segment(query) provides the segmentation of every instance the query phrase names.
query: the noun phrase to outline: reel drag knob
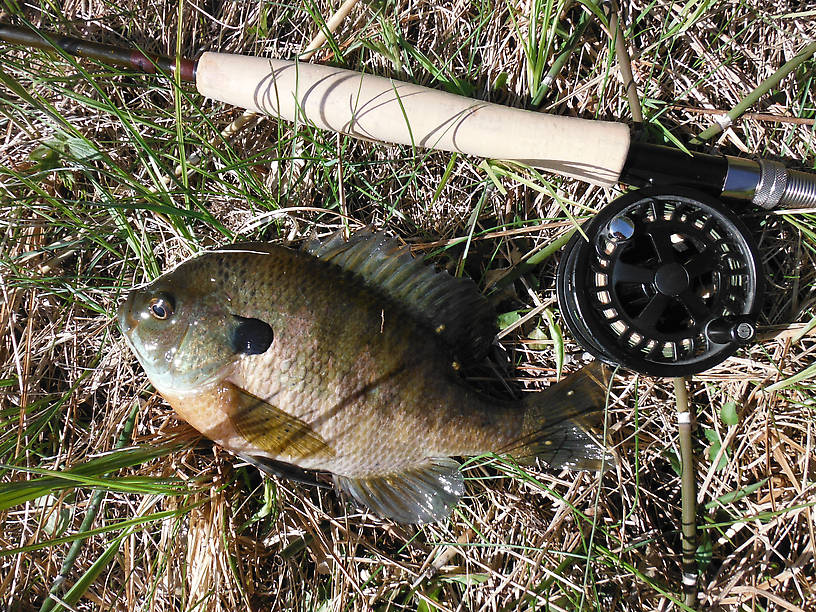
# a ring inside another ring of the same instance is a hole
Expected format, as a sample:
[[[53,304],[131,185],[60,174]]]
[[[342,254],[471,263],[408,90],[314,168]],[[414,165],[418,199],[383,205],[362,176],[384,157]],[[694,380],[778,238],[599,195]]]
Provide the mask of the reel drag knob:
[[[618,198],[582,227],[589,241],[577,232],[564,249],[556,281],[560,309],[573,336],[588,351],[604,361],[650,375],[676,377],[698,373],[721,362],[754,337],[764,283],[756,246],[746,227],[735,214],[718,201],[705,194],[685,188],[672,188],[670,193],[663,189],[641,189]]]

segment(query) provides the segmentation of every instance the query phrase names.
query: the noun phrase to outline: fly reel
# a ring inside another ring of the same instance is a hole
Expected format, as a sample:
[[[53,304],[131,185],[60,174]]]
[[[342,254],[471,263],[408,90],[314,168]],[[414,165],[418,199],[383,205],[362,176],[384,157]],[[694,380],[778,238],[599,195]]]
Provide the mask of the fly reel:
[[[558,269],[557,288],[559,306],[570,331],[581,345],[599,359],[649,375],[675,377],[698,373],[721,362],[754,337],[763,286],[762,271],[754,241],[743,222],[720,202],[703,193],[683,188],[635,190],[615,200],[582,228],[589,241],[579,231],[567,244]]]

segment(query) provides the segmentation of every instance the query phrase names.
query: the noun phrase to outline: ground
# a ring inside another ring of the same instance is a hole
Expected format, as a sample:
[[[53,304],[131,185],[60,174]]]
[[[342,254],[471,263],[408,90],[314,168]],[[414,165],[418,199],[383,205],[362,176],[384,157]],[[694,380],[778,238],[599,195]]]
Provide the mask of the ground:
[[[492,361],[516,366],[473,375],[490,392],[506,392],[481,379],[504,379],[515,392],[538,391],[587,360],[559,316],[554,280],[564,234],[625,189],[600,187],[495,161],[353,140],[300,125],[253,117],[229,136],[221,132],[243,113],[163,78],[0,43],[0,291],[0,599],[5,610],[39,609],[50,589],[68,610],[349,610],[682,609],[679,463],[675,395],[672,381],[618,372],[608,406],[609,437],[618,465],[606,474],[517,468],[499,457],[480,457],[466,463],[467,496],[447,522],[421,527],[393,525],[344,502],[333,492],[279,479],[263,481],[255,470],[195,435],[153,390],[113,324],[116,306],[123,293],[203,248],[247,238],[297,245],[310,235],[371,226],[386,230],[436,265],[471,276],[500,312],[500,345]],[[690,141],[752,93],[813,40],[816,12],[804,2],[627,2],[618,12],[626,44],[617,56],[609,34],[606,2],[386,0],[357,3],[307,61],[339,65],[538,112],[626,122],[645,141],[676,146]],[[814,384],[804,371],[813,359],[815,218],[804,212],[765,215],[746,207],[740,211],[757,236],[768,287],[756,342],[687,383],[693,411],[700,609],[814,610]],[[1,18],[106,43],[134,45],[151,52],[191,56],[209,50],[289,58],[305,51],[338,7],[333,2],[201,2],[4,2]],[[814,169],[814,60],[808,59],[695,150],[782,159],[798,169]],[[637,95],[627,99],[619,68],[629,56]]]

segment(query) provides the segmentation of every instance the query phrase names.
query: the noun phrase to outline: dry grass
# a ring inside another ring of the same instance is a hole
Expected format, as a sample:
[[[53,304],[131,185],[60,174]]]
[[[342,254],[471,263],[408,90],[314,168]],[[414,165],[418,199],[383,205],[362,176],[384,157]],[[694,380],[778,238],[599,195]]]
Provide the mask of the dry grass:
[[[135,403],[140,407],[130,444],[150,449],[191,433],[153,392],[110,321],[120,293],[202,247],[236,238],[297,241],[311,232],[374,224],[434,254],[441,265],[457,265],[462,247],[437,248],[468,234],[470,214],[490,184],[479,160],[356,142],[264,120],[244,130],[230,143],[205,144],[241,111],[185,94],[174,111],[174,89],[163,81],[0,45],[0,222],[5,230],[0,249],[0,498],[6,499],[39,468],[61,473],[112,450]],[[58,595],[76,610],[462,609],[671,609],[680,596],[679,477],[671,382],[622,374],[615,380],[610,411],[611,436],[620,459],[618,471],[599,478],[587,473],[520,472],[489,457],[468,464],[468,497],[447,523],[419,528],[397,526],[341,504],[333,493],[276,480],[264,485],[256,473],[206,441],[115,471],[106,479],[67,488],[51,481],[41,494],[0,512],[0,604],[5,610],[37,610],[59,573],[71,543],[57,539],[77,534],[96,490],[103,491],[100,510],[65,582],[83,592]],[[814,385],[808,380],[771,393],[764,388],[810,365],[816,345],[806,324],[814,315],[816,220],[804,216],[755,219],[770,283],[758,344],[690,382],[696,425],[701,534],[701,609],[816,610],[814,514]],[[630,3],[622,13],[650,140],[688,139],[709,124],[698,108],[728,110],[814,36],[814,17],[787,17],[805,3],[751,2]],[[385,1],[359,4],[316,58],[439,87],[456,76],[479,98],[519,106],[533,96],[522,41],[526,36],[532,2]],[[160,52],[205,50],[290,56],[305,48],[318,29],[313,15],[330,16],[332,2],[185,2],[180,30],[175,3],[147,0],[67,2],[31,2],[22,11],[34,24],[108,42],[129,41]],[[563,201],[577,214],[603,206],[615,193],[553,177],[554,198],[509,179],[487,193],[465,268],[484,288],[529,253],[555,241],[566,229]],[[813,166],[814,62],[810,61],[751,110],[773,117],[739,121],[719,142],[722,152],[788,157]],[[561,114],[626,120],[630,115],[607,38],[595,18],[539,108]],[[537,318],[501,339],[521,388],[536,389],[555,380],[553,341],[529,341],[546,322]],[[506,313],[554,302],[554,260],[492,297]],[[159,178],[173,173],[180,151],[202,154],[201,171],[164,186]],[[728,401],[738,404],[739,424],[727,426],[718,415]],[[560,16],[563,29],[570,30],[581,12],[576,7]],[[436,78],[412,50],[425,55],[440,74]],[[731,503],[721,496],[759,485]],[[581,350],[567,337],[567,356],[573,361]],[[721,442],[722,453],[712,458],[710,439]],[[62,149],[57,154],[38,149],[45,142]],[[11,90],[9,78],[30,95]]]

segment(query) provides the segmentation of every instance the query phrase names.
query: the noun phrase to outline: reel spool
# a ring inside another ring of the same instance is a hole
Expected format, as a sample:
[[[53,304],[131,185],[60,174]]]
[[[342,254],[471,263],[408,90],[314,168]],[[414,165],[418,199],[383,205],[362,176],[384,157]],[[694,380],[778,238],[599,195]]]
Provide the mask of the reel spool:
[[[589,241],[577,232],[564,249],[557,276],[558,303],[568,327],[580,345],[599,359],[649,375],[675,377],[699,373],[723,361],[754,337],[764,283],[755,243],[742,221],[720,202],[703,193],[684,188],[634,190],[615,200],[582,228]]]

